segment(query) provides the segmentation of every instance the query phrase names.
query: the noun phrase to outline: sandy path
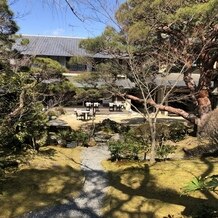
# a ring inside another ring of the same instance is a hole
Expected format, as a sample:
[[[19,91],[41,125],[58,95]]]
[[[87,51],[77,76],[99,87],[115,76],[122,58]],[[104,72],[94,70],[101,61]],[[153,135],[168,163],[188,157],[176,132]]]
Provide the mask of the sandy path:
[[[141,115],[137,113],[133,112],[131,113],[115,113],[107,114],[109,113],[103,114],[96,114],[96,116],[94,120],[95,123],[99,123],[103,121],[105,119],[109,119],[117,122],[120,123],[120,122],[125,123],[125,122],[127,123],[134,119],[143,119]],[[86,121],[77,120],[75,114],[71,113],[66,113],[68,114],[62,115],[58,118],[66,122],[75,130],[79,129],[82,125],[88,125],[92,123],[94,121],[90,120]]]

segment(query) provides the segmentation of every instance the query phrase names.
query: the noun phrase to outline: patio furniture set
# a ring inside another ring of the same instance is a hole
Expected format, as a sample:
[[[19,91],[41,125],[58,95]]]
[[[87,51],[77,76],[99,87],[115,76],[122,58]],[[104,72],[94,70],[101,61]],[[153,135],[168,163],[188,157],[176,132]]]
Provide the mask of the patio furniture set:
[[[96,111],[100,111],[99,110],[100,103],[98,102],[86,102],[85,105],[85,111],[84,109],[80,110],[81,109],[75,109],[74,111],[77,119],[79,120],[83,120],[85,121],[90,120],[95,118],[96,112]],[[124,105],[120,102],[112,102],[110,103],[109,104],[109,111],[122,111],[124,109]]]
[[[79,120],[89,120],[94,118],[95,117],[95,113],[93,111],[81,110],[75,109],[74,111],[76,115],[76,118]]]
[[[122,111],[124,109],[124,105],[120,102],[112,102],[110,103],[109,104],[109,111]]]
[[[81,110],[75,109],[74,111],[78,120],[86,120],[84,121],[89,120],[95,118],[96,111],[99,111],[99,106],[101,105],[97,102],[91,103],[93,102],[86,102],[85,105],[86,109],[85,110]]]

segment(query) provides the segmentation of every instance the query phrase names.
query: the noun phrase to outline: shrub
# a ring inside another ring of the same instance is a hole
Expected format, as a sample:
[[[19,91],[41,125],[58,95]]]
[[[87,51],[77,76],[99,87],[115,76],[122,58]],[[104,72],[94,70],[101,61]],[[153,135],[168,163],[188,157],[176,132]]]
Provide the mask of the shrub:
[[[213,176],[202,177],[196,177],[183,188],[183,193],[187,193],[197,191],[206,190],[215,191],[215,190],[218,186],[218,175],[211,175]]]
[[[102,123],[96,125],[96,131],[104,131],[108,133],[124,133],[129,131],[130,127],[125,125],[125,126],[109,119],[106,119],[102,121]]]
[[[114,161],[120,160],[122,156],[123,152],[125,149],[125,144],[119,140],[117,141],[115,141],[109,142],[109,150],[111,153],[111,160]]]
[[[157,155],[159,158],[166,159],[169,154],[175,153],[176,147],[171,145],[166,144],[162,144],[158,146],[157,151]]]
[[[183,139],[186,135],[188,131],[188,128],[183,122],[179,121],[176,121],[172,122],[158,123],[157,122],[156,127],[157,132],[156,139],[161,142],[162,141],[170,140],[175,142]],[[150,128],[148,123],[144,123],[144,124],[140,126],[135,128],[135,130],[134,130],[136,135],[142,135],[145,141],[150,141]]]
[[[122,131],[123,139],[121,140],[109,142],[109,149],[111,153],[112,160],[119,160],[124,158],[131,159],[145,159],[147,154],[150,150],[151,137],[150,136],[150,128],[148,123],[144,123],[143,125],[137,127],[130,130],[127,127],[123,133]],[[170,145],[165,143],[168,139],[175,142],[180,140],[184,138],[187,133],[187,128],[184,123],[176,121],[178,122],[173,122],[157,123],[157,133],[156,137],[157,143],[157,157],[162,159],[166,159],[168,155],[174,153],[176,149],[175,146]],[[116,124],[116,122],[105,120],[103,127],[110,130],[116,132],[120,132],[121,128]],[[142,156],[143,154],[143,158],[139,158]]]
[[[169,126],[169,139],[175,142],[182,140],[186,136],[188,131],[188,128],[183,122],[177,121],[173,122],[171,122]]]
[[[129,132],[125,134],[122,140],[113,141],[109,142],[109,150],[111,153],[111,159],[113,160],[128,159],[135,160],[139,159],[139,155],[143,152],[145,151],[145,146],[142,139],[141,138],[134,135],[130,132]]]
[[[74,133],[72,131],[68,130],[59,130],[57,134],[59,137],[65,139],[67,141],[72,141],[74,136]]]
[[[89,134],[83,131],[79,130],[78,131],[74,131],[73,133],[73,137],[72,135],[74,141],[76,141],[77,145],[83,145],[83,146],[87,145],[88,140],[89,138]]]

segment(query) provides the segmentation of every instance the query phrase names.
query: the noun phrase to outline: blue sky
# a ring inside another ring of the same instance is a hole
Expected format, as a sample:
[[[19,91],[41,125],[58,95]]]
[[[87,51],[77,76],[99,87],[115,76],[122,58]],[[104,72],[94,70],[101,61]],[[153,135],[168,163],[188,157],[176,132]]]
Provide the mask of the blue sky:
[[[104,8],[99,8],[96,13],[95,9],[99,7],[99,5],[94,4],[99,1],[94,0],[79,0],[85,3],[74,5],[74,7],[84,22],[75,17],[67,5],[64,0],[9,0],[10,5],[10,7],[15,14],[15,19],[20,29],[18,33],[24,34],[35,35],[50,35],[61,36],[84,37],[94,37],[101,34],[103,31],[106,23],[112,22],[105,16]],[[116,9],[118,2],[117,0],[100,0],[105,3],[100,6],[103,7],[108,11],[110,15],[113,15]],[[69,0],[70,3],[75,2],[75,0]],[[90,4],[87,4],[89,1],[92,5],[92,10]],[[125,0],[120,0],[121,3]],[[93,18],[97,20],[99,21],[94,21]]]

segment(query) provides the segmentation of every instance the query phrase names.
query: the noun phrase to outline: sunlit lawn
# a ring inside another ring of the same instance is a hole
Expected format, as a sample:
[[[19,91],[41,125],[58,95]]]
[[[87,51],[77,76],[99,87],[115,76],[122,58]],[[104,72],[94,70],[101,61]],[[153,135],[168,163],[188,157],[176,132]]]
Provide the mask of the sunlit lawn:
[[[40,153],[30,161],[28,165],[23,165],[13,176],[9,175],[3,180],[1,182],[0,207],[0,217],[3,218],[15,217],[29,211],[41,208],[47,206],[65,202],[78,194],[82,187],[83,176],[80,170],[80,148],[73,149],[67,148],[52,147],[42,148]]]
[[[114,162],[105,161],[104,164],[105,169],[109,172],[110,182],[110,188],[106,198],[104,209],[105,217],[114,217],[130,218],[139,217],[143,218],[156,217],[167,217],[172,214],[174,218],[189,216],[193,211],[199,209],[204,204],[212,205],[218,208],[218,195],[208,192],[196,192],[189,195],[182,195],[182,191],[181,188],[185,186],[195,176],[207,176],[210,174],[218,174],[218,159],[195,159],[193,160],[183,160],[159,162],[152,166],[148,166],[148,163]]]

